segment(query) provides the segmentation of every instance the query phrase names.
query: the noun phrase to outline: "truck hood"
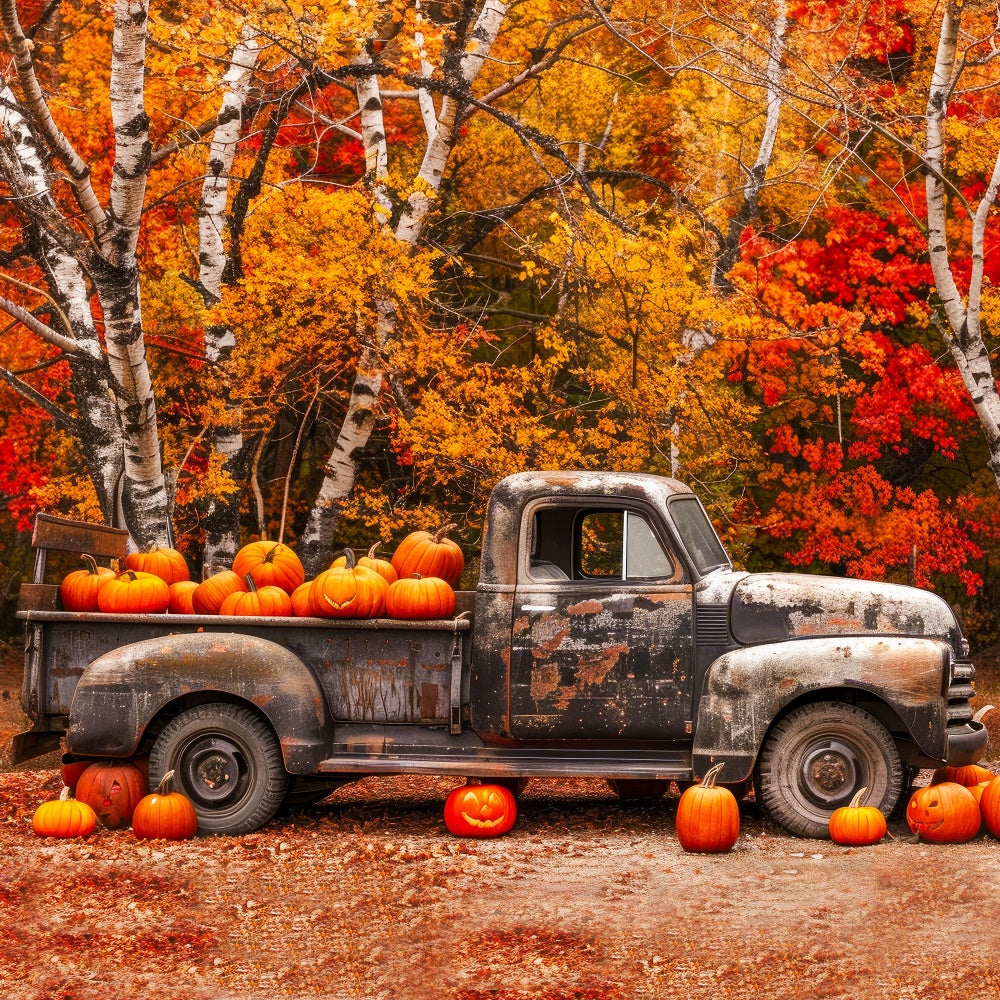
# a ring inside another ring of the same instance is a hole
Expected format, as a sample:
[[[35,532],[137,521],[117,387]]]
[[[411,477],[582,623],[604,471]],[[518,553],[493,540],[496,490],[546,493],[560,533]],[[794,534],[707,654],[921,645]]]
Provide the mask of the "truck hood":
[[[943,599],[932,593],[907,586],[835,577],[774,573],[743,576],[735,585],[731,601],[731,627],[735,640],[745,644],[814,636],[859,635],[902,635],[944,639],[959,653],[965,648],[955,614]]]

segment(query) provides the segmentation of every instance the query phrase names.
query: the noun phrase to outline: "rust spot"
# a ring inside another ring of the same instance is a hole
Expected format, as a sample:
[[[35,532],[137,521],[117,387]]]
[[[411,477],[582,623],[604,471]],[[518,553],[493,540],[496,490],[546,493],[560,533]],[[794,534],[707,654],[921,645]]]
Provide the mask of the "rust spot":
[[[588,658],[581,658],[578,668],[579,685],[598,685],[603,682],[607,674],[617,663],[620,656],[628,653],[629,646],[622,644],[611,646],[597,652],[597,654]]]
[[[569,628],[564,628],[546,639],[533,648],[532,655],[534,659],[547,659],[551,654],[562,646],[563,642],[569,634]]]
[[[602,603],[593,599],[588,599],[568,606],[567,611],[571,614],[597,614],[603,611],[604,607]]]
[[[557,665],[550,661],[535,663],[533,667],[531,677],[530,692],[532,699],[537,702],[547,700],[559,687],[559,671]]]
[[[421,686],[421,714],[423,718],[436,718],[437,714],[438,694],[439,690],[437,686],[431,683],[424,682]]]

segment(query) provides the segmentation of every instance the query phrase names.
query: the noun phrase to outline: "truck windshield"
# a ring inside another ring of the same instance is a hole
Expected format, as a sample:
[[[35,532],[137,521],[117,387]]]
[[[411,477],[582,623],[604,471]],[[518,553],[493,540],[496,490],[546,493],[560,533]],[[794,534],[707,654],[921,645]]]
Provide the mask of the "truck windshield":
[[[699,500],[692,496],[671,499],[668,509],[681,540],[691,558],[698,573],[702,576],[714,569],[731,565],[728,557],[718,537]]]

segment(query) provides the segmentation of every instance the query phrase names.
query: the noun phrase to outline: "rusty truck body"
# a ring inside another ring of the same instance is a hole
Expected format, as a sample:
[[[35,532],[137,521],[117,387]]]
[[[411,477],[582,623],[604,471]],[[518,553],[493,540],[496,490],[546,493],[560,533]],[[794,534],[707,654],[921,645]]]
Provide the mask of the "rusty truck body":
[[[27,656],[22,700],[33,728],[15,738],[15,754],[23,759],[60,745],[77,758],[125,759],[147,754],[152,782],[171,769],[195,805],[203,832],[235,833],[267,823],[283,801],[316,799],[364,775],[416,773],[508,781],[537,777],[600,776],[624,794],[695,781],[717,762],[725,764],[718,780],[741,793],[753,787],[759,803],[781,824],[799,835],[826,836],[828,815],[864,785],[872,803],[891,811],[916,768],[978,760],[987,739],[984,727],[972,718],[973,668],[953,610],[939,596],[910,587],[821,576],[735,571],[698,498],[682,483],[652,475],[597,472],[532,472],[507,477],[495,487],[488,506],[477,589],[459,594],[459,610],[452,620],[418,622],[168,615],[128,616],[61,612],[43,575],[49,548],[116,550],[117,532],[51,519],[36,528],[37,572],[22,597]]]

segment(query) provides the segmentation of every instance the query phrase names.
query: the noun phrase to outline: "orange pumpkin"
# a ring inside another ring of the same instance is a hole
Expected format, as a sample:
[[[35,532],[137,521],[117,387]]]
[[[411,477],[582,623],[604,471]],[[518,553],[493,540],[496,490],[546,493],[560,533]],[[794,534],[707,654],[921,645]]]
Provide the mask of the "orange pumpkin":
[[[219,615],[248,616],[289,616],[292,612],[291,597],[281,587],[274,585],[257,586],[254,582],[252,576],[248,573],[245,578],[249,589],[245,592],[234,592],[225,598],[219,610]]]
[[[147,792],[146,781],[141,771],[131,763],[102,761],[90,764],[78,779],[76,789],[77,800],[89,804],[105,828],[114,830],[130,826],[133,812],[138,802]]]
[[[386,594],[385,611],[389,617],[397,619],[437,619],[448,618],[453,615],[456,604],[455,592],[448,583],[438,577],[423,577],[416,573],[413,577],[399,579],[390,585]]]
[[[728,851],[736,844],[740,830],[739,806],[735,796],[727,789],[714,783],[724,764],[717,764],[706,773],[702,782],[686,788],[677,804],[676,827],[679,842],[685,851],[700,853],[720,853]]]
[[[37,836],[65,838],[86,837],[95,829],[97,821],[96,815],[90,806],[73,798],[69,788],[64,786],[59,798],[41,804],[32,816],[32,829]]]
[[[189,572],[186,561],[181,553],[173,548],[152,543],[145,552],[130,553],[125,558],[126,569],[150,573],[163,579],[168,585],[180,581],[189,579]]]
[[[449,832],[456,836],[483,838],[496,837],[507,833],[515,824],[517,813],[516,800],[509,788],[496,784],[468,784],[452,790],[446,801],[444,812],[445,823]]]
[[[376,556],[378,545],[377,541],[369,549],[366,555],[357,559],[358,566],[373,570],[383,577],[390,586],[399,578],[390,561]],[[341,555],[334,560],[330,567],[345,566],[347,562],[347,555]]]
[[[169,584],[169,600],[168,611],[173,614],[194,614],[193,595],[198,586],[197,581],[185,580]]]
[[[982,820],[991,835],[1000,838],[1000,777],[994,777],[986,786],[981,793],[979,803]]]
[[[199,584],[192,593],[192,606],[196,614],[211,615],[218,614],[223,602],[233,592],[243,592],[247,589],[245,579],[231,570],[223,570],[210,576]]]
[[[311,593],[312,581],[306,581],[294,590],[290,597],[292,614],[297,617],[311,617],[315,615],[312,609],[310,595]]]
[[[166,773],[155,791],[141,799],[136,806],[132,819],[132,829],[136,837],[143,838],[174,840],[190,839],[197,832],[198,820],[193,804],[185,795],[173,789],[175,772],[171,770]]]
[[[966,787],[955,782],[942,782],[917,789],[912,795],[907,806],[906,816],[909,827],[922,840],[937,843],[959,843],[971,839],[979,830],[982,819],[980,808],[972,792]]]
[[[391,563],[399,578],[407,578],[417,574],[441,578],[453,587],[457,587],[464,568],[464,555],[457,543],[446,537],[447,533],[456,528],[456,524],[446,524],[433,534],[427,531],[413,531],[403,539],[392,556]]]
[[[305,574],[302,564],[295,552],[288,545],[262,540],[245,544],[238,552],[233,562],[232,569],[241,577],[250,576],[257,587],[270,586],[278,586],[290,595],[296,588],[304,582]]]
[[[861,802],[869,789],[861,788],[854,796],[849,805],[838,808],[830,815],[829,828],[831,839],[838,844],[853,846],[862,846],[876,843],[884,837],[887,831],[887,823],[884,815],[875,805],[862,806]]]
[[[937,784],[947,781],[955,782],[967,787],[971,787],[985,781],[990,781],[997,775],[984,766],[976,764],[959,766],[944,766],[935,770],[932,776],[931,784]]]
[[[68,573],[60,583],[60,598],[64,611],[91,612],[99,610],[98,593],[105,583],[115,578],[116,574],[110,568],[98,566],[95,559],[90,554],[84,554],[80,557],[87,563],[87,568]]]
[[[369,618],[382,616],[388,584],[377,572],[355,565],[353,550],[348,549],[346,565],[333,567],[319,574],[313,582],[310,592],[312,614],[322,617],[353,618]]]
[[[98,609],[105,613],[126,614],[166,613],[169,605],[169,586],[161,577],[144,571],[125,570],[125,572],[106,582],[98,593]]]

